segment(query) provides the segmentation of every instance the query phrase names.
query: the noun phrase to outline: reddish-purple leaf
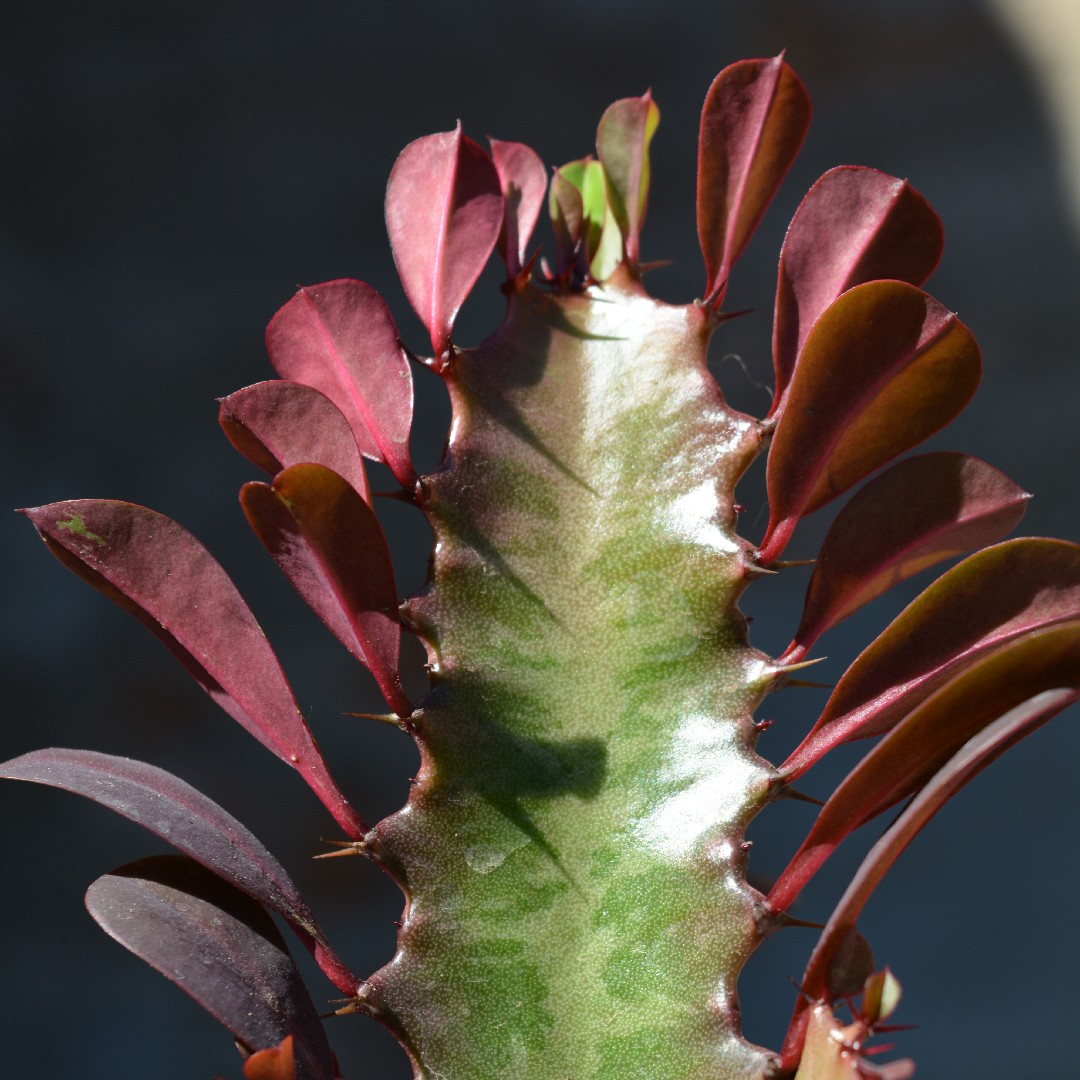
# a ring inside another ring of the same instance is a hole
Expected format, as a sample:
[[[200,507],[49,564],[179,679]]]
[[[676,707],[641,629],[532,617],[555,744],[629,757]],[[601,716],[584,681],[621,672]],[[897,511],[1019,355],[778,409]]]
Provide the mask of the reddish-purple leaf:
[[[173,652],[210,696],[260,742],[299,771],[343,829],[356,840],[368,830],[331,779],[274,653],[251,612],[220,565],[198,540],[174,521],[144,507],[112,500],[72,500],[25,510],[50,550],[62,563],[148,627]]]
[[[599,124],[596,141],[598,156],[603,166],[614,195],[611,206],[625,239],[626,255],[631,265],[636,265],[640,255],[640,233],[645,219],[650,181],[649,146],[659,123],[659,110],[648,91],[642,97],[617,100],[604,113]]]
[[[430,333],[433,350],[440,356],[449,347],[452,328],[459,309],[481,273],[499,237],[503,222],[502,184],[494,164],[481,147],[463,135],[460,124],[453,131],[426,136],[409,144],[401,153],[392,170],[387,189],[385,209],[388,232],[398,272],[409,301]]]
[[[255,532],[301,595],[341,642],[370,669],[391,707],[404,717],[413,710],[401,686],[399,674],[400,633],[399,606],[386,539],[372,510],[339,475],[317,464],[299,464],[280,473],[271,485],[250,482],[241,491],[241,502]]]
[[[252,463],[272,476],[294,464],[313,462],[330,468],[347,480],[366,501],[370,503],[370,494],[362,458],[348,421],[338,407],[320,391],[298,382],[270,380],[244,388],[220,400],[219,422],[233,446]]]
[[[29,753],[0,765],[1,777],[45,784],[87,797],[148,829],[262,905],[280,914],[294,927],[323,970],[343,993],[354,994],[360,981],[348,971],[329,946],[309,906],[286,871],[249,830],[209,798],[175,776],[149,764],[86,750],[53,748]]]
[[[920,788],[971,738],[1009,711],[1046,692],[1070,687],[1080,698],[1080,620],[1034,631],[979,657],[900,720],[842,782],[822,808],[808,836],[770,892],[767,903],[775,911],[786,909],[821,865],[852,831]]]
[[[1080,546],[1064,541],[1038,538],[1024,538],[1002,543],[974,554],[943,575],[911,603],[853,663],[838,683],[813,730],[780,768],[787,779],[795,779],[837,744],[885,732],[947,680],[988,651],[1035,630],[1080,618]]]
[[[721,298],[732,267],[743,251],[800,148],[809,125],[811,109],[808,92],[792,69],[778,56],[771,59],[745,60],[728,66],[716,77],[706,97],[700,123],[697,192],[698,233],[707,271],[706,296]]]
[[[798,663],[822,633],[895,585],[941,561],[993,543],[1010,531],[1022,517],[1029,495],[998,470],[977,459],[958,453],[941,452],[906,459],[873,479],[852,498],[841,511],[823,541],[809,586],[801,624],[781,662]]]
[[[824,312],[809,335],[788,391],[788,403],[777,424],[766,468],[771,517],[759,556],[766,565],[780,556],[799,518],[813,511],[947,424],[962,410],[974,392],[982,372],[978,347],[967,328],[938,302],[914,286],[898,281],[873,281],[848,290]]]
[[[899,856],[925,825],[948,800],[974,776],[1010,746],[1078,699],[1077,692],[1069,687],[1047,691],[1007,712],[968,741],[922,789],[867,855],[823,930],[809,962],[781,1056],[783,1068],[793,1068],[798,1061],[806,1025],[806,1012],[812,1002],[829,999],[828,974],[833,958],[850,932],[874,890]]]
[[[131,863],[97,879],[86,893],[86,907],[96,922],[114,939],[186,992],[217,1020],[250,1052],[280,1045],[286,1036],[293,1035],[297,1080],[333,1080],[335,1072],[332,1054],[314,1005],[272,919],[260,905],[185,856],[162,855]]]
[[[943,245],[943,231],[937,215],[923,197],[906,182],[867,167],[842,166],[825,173],[806,194],[789,227],[780,256],[774,330],[775,395],[772,413],[777,411],[803,345],[815,321],[840,294],[860,283],[878,279],[899,279],[919,286],[930,276],[939,261]]]
[[[542,208],[547,187],[547,174],[543,162],[532,149],[522,143],[490,139],[493,161],[499,176],[504,201],[504,218],[498,241],[498,247],[511,278],[516,277],[528,261],[527,250],[529,241]]]
[[[271,363],[281,377],[319,389],[346,416],[360,451],[366,456],[386,463],[403,487],[411,488],[415,480],[408,447],[413,405],[412,374],[389,309],[375,290],[361,281],[342,279],[302,289],[274,315],[266,330],[266,346]]]

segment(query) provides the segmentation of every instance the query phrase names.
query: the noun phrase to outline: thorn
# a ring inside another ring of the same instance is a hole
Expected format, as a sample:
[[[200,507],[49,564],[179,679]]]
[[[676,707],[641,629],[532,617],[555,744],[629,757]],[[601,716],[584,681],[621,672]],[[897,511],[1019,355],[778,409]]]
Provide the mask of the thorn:
[[[340,715],[376,721],[400,728],[403,721],[401,717],[394,713],[380,714],[361,712],[350,712],[346,711]]]
[[[785,783],[777,789],[773,797],[777,800],[786,798],[808,803],[820,807],[824,805],[823,801],[796,790],[792,787]]]
[[[814,558],[809,559],[777,560],[770,565],[777,570],[815,565],[817,560]]]
[[[333,840],[322,838],[322,842],[341,849],[312,856],[315,860],[362,855],[366,857],[369,853],[369,845],[366,840],[356,841],[347,841]]]
[[[759,733],[768,730],[775,723],[775,719],[764,719],[755,723],[754,726]]]
[[[814,681],[810,680],[792,679],[785,679],[781,685],[786,686],[808,688],[834,689],[835,684]]]

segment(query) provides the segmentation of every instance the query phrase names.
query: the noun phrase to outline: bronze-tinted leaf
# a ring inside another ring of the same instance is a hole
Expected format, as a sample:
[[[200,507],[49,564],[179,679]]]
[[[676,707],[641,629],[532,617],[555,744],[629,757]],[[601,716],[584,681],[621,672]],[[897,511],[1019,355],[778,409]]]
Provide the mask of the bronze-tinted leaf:
[[[285,869],[249,830],[212,800],[174,775],[146,763],[86,750],[54,748],[32,752],[0,765],[1,777],[45,784],[82,795],[145,827],[262,905],[280,914],[292,925],[329,978],[345,994],[354,994],[359,983],[331,950],[308,905]]]
[[[370,494],[361,456],[354,435],[343,413],[322,392],[304,384],[282,380],[272,380],[251,385],[220,400],[219,422],[233,446],[254,464],[272,476],[294,464],[312,462],[326,466],[345,478],[366,501],[370,503]]]
[[[809,125],[811,109],[808,92],[792,69],[778,56],[771,59],[744,60],[728,66],[715,78],[706,97],[700,122],[697,191],[697,219],[700,244],[706,264],[707,279],[706,296],[721,299],[732,267],[746,246],[800,148]]]
[[[980,354],[972,334],[954,315],[917,287],[898,281],[873,281],[848,290],[825,311],[810,333],[788,392],[788,402],[776,428],[766,470],[771,519],[759,555],[766,564],[778,558],[800,517],[813,511],[944,426],[962,410],[976,389],[981,373]]]
[[[460,124],[455,130],[419,138],[404,149],[395,163],[388,183],[385,208],[387,227],[397,269],[409,301],[428,330],[435,353],[440,356],[448,347],[453,324],[459,309],[478,278],[497,242],[503,223],[502,185],[496,167],[481,147],[463,135]]]
[[[368,830],[332,780],[277,660],[259,625],[226,573],[202,544],[176,522],[141,506],[110,500],[72,500],[24,510],[53,554],[71,570],[144,624],[166,645],[210,696],[251,734],[300,773],[346,832],[357,840]]]
[[[837,684],[813,730],[780,769],[789,780],[799,776],[836,744],[887,732],[895,723],[946,681],[988,651],[1035,630],[1080,618],[1080,547],[1070,542],[1038,538],[1024,538],[1002,543],[974,554],[946,573],[914,600],[855,661]]]
[[[348,421],[362,454],[386,463],[400,484],[410,489],[415,480],[408,447],[413,405],[412,374],[389,309],[375,290],[361,281],[343,279],[303,288],[277,312],[267,327],[266,344],[270,360],[280,377],[317,388],[339,408]]]
[[[532,149],[521,143],[491,139],[492,157],[501,182],[504,207],[504,219],[498,242],[499,250],[507,266],[509,277],[516,277],[528,261],[528,244],[543,206],[547,183],[547,175],[543,162]]]
[[[1022,516],[1029,496],[1006,476],[980,460],[958,453],[940,452],[906,459],[874,478],[851,499],[840,512],[823,541],[808,588],[802,620],[793,641],[780,661],[799,662],[822,633],[895,585],[937,563],[994,542],[1015,527]]]
[[[617,100],[604,113],[598,128],[596,143],[598,156],[603,166],[612,191],[611,207],[624,236],[627,258],[635,266],[640,258],[640,235],[646,212],[650,180],[649,146],[659,123],[659,110],[648,91],[642,97]]]
[[[339,475],[317,464],[299,464],[280,473],[271,485],[251,482],[243,487],[240,500],[255,532],[301,595],[341,642],[370,669],[392,709],[407,717],[413,709],[402,689],[399,674],[400,637],[399,606],[386,539],[372,510]]]
[[[803,199],[786,234],[780,257],[774,329],[775,394],[772,415],[778,411],[798,356],[815,321],[838,296],[856,285],[876,279],[899,279],[919,286],[930,276],[939,261],[943,245],[943,231],[937,215],[922,196],[906,182],[870,168],[843,165],[824,174]]]
[[[251,1052],[278,1045],[289,1035],[293,1035],[297,1080],[333,1080],[333,1058],[314,1005],[274,923],[261,906],[189,858],[165,854],[126,865],[94,881],[85,897],[92,918],[112,937],[190,995]]]

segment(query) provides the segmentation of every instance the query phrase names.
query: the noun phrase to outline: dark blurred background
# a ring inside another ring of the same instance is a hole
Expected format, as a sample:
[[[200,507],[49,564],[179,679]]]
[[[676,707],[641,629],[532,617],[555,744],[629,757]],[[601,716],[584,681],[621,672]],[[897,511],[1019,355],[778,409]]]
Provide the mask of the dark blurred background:
[[[390,302],[407,343],[422,351],[426,341],[397,284],[381,218],[384,180],[404,143],[462,120],[470,134],[528,141],[551,166],[589,151],[604,106],[651,86],[662,110],[644,258],[674,260],[649,281],[663,299],[690,300],[703,286],[694,222],[695,137],[700,103],[713,75],[728,62],[784,49],[813,94],[816,115],[805,150],[735,277],[727,306],[757,309],[717,335],[715,365],[729,399],[746,410],[765,411],[775,262],[786,223],[808,185],[834,163],[865,163],[911,179],[943,216],[948,240],[944,263],[928,287],[971,326],[984,348],[985,383],[967,413],[928,445],[984,456],[1036,495],[1022,531],[1080,539],[1080,247],[1044,93],[1028,60],[986,3],[940,0],[868,5],[860,0],[620,0],[375,4],[341,0],[43,4],[8,11],[0,44],[2,199],[3,507],[28,506],[70,497],[119,497],[150,505],[185,523],[219,556],[253,604],[342,783],[370,821],[402,803],[416,757],[403,735],[341,714],[380,706],[372,684],[296,598],[241,520],[235,490],[254,474],[219,435],[214,398],[271,375],[261,347],[264,324],[297,286],[348,275],[370,281]],[[866,912],[861,928],[906,987],[899,1048],[918,1059],[920,1079],[1059,1080],[1075,1076],[1073,1027],[1078,1000],[1077,715],[1063,715],[967,788],[905,856]],[[151,636],[51,561],[24,520],[3,515],[4,758],[44,745],[84,746],[150,760],[192,781],[247,823],[292,870],[349,963],[366,972],[389,960],[400,900],[394,887],[360,859],[310,862],[334,827],[300,781],[214,707]],[[0,785],[4,865],[3,1076],[175,1080],[241,1073],[228,1036],[190,1001],[94,928],[79,899],[93,877],[161,847],[139,829],[75,797],[28,785]],[[813,933],[791,930],[766,943],[741,982],[749,1037],[778,1044]],[[410,1075],[394,1043],[372,1022],[352,1017],[331,1023],[331,1036],[348,1077],[393,1080]],[[778,872],[812,818],[807,805],[776,806],[753,825],[753,872],[765,881]],[[801,571],[753,589],[754,642],[777,652],[799,617]],[[414,512],[392,503],[385,510],[403,592],[422,585],[428,537]],[[765,703],[777,723],[760,750],[780,758],[813,720],[824,694],[792,689]],[[879,602],[825,641],[828,680],[893,616],[903,598]],[[447,422],[439,385],[420,371],[421,418],[414,446],[422,466],[435,464]],[[872,836],[837,857],[796,913],[823,920]],[[469,345],[497,326],[502,304],[492,276],[488,297],[469,300],[456,337]],[[763,498],[759,475],[740,491],[747,535],[760,536]],[[825,796],[843,763],[809,774],[805,787]],[[805,527],[791,554],[812,554],[825,522]],[[330,989],[316,972],[310,982],[320,1001]]]

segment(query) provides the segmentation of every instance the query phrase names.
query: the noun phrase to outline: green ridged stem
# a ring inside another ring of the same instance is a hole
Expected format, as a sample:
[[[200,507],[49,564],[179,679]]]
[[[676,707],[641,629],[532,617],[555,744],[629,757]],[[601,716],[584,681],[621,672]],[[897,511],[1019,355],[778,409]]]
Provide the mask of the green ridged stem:
[[[431,588],[407,609],[429,649],[433,688],[411,721],[423,756],[408,805],[377,827],[377,847],[409,897],[397,955],[366,987],[370,1003],[409,1046],[420,1076],[432,1080],[720,1080],[761,1077],[769,1056],[741,1039],[735,990],[737,974],[761,935],[740,849],[746,823],[768,798],[774,771],[754,753],[753,711],[776,675],[774,663],[749,645],[737,600],[752,572],[749,546],[734,533],[733,485],[760,449],[757,422],[727,408],[705,365],[710,322],[703,308],[659,304],[622,272],[605,285],[565,295],[523,285],[512,297],[505,325],[478,349],[454,353],[446,376],[455,413],[446,463],[421,483],[436,541]]]

